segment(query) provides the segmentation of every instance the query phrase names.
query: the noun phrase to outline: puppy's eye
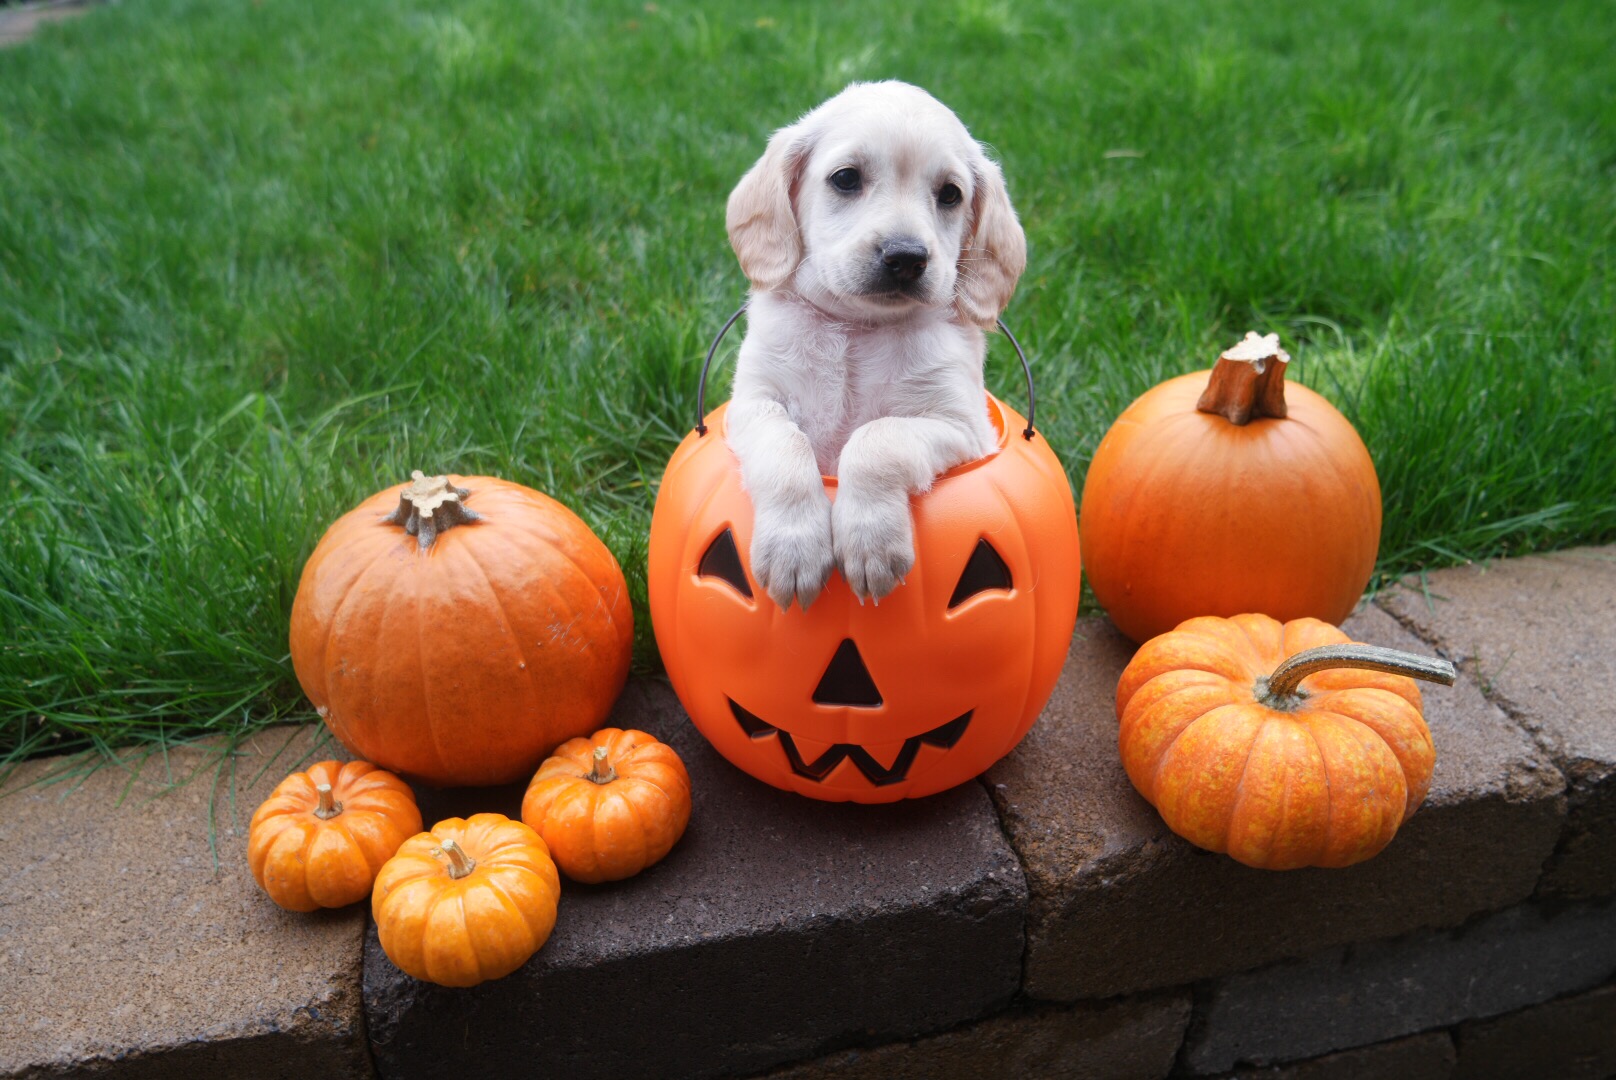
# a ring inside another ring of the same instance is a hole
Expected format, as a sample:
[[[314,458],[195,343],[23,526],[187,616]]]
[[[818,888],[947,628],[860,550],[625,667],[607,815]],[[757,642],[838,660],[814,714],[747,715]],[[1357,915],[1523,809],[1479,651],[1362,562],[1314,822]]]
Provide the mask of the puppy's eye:
[[[857,169],[849,167],[840,169],[831,175],[830,180],[831,185],[839,191],[846,193],[854,192],[860,189],[862,182],[861,175]]]
[[[946,183],[940,190],[938,194],[938,202],[945,207],[951,207],[960,203],[962,194],[958,186],[952,183]]]

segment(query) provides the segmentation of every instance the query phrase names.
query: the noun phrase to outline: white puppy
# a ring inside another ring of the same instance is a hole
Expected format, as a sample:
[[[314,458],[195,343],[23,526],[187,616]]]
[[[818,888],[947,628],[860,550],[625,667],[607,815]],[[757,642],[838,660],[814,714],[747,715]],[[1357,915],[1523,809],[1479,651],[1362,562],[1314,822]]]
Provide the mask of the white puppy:
[[[752,288],[726,429],[756,515],[749,559],[754,577],[782,609],[796,598],[806,609],[837,567],[857,596],[882,598],[900,583],[914,562],[910,496],[926,492],[940,472],[990,453],[994,445],[983,386],[984,328],[993,328],[1026,263],[1025,239],[998,169],[951,111],[922,90],[896,81],[853,85],[771,137],[765,153],[733,190],[726,209],[729,238]],[[820,474],[839,477],[834,510]]]

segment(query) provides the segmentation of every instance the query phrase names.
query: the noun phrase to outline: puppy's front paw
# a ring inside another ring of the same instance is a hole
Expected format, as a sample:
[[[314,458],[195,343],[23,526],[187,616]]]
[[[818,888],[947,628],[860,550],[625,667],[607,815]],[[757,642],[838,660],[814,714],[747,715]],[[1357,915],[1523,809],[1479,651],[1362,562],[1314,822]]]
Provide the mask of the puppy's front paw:
[[[870,597],[878,600],[892,592],[914,565],[913,524],[908,500],[905,496],[892,500],[870,501],[844,489],[833,506],[833,531],[836,562],[849,586],[860,599]]]
[[[753,577],[783,611],[787,609],[795,597],[805,611],[823,589],[834,566],[830,504],[822,496],[819,502],[787,511],[777,508],[757,510],[750,552]]]

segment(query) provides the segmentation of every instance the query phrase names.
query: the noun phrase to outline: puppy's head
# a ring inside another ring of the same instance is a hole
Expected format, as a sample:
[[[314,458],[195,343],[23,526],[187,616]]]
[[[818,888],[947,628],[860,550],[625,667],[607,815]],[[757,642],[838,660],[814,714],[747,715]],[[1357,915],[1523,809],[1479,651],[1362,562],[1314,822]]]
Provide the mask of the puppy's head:
[[[1026,260],[1025,238],[1005,189],[1002,174],[951,111],[922,90],[899,82],[855,84],[772,137],[765,152],[730,195],[727,214],[728,233],[743,270],[756,290],[791,288],[821,308],[845,317],[880,321],[900,319],[921,309],[953,309],[967,322],[989,327],[1008,303]]]

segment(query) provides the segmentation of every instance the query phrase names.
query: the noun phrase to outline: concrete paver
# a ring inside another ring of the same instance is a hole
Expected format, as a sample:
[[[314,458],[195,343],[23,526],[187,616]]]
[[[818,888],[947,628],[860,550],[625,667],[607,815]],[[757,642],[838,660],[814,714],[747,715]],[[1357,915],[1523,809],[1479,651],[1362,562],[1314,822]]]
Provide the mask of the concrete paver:
[[[1455,1066],[1456,1054],[1452,1038],[1446,1031],[1431,1032],[1338,1052],[1303,1061],[1274,1066],[1242,1069],[1226,1075],[1227,1080],[1446,1080]]]
[[[1267,1064],[1365,1045],[1481,1017],[1496,1016],[1601,984],[1616,971],[1616,904],[1540,905],[1534,903],[1487,915],[1457,930],[1424,931],[1387,941],[1363,943],[1220,980],[1198,997],[1194,1025],[1185,1045],[1183,1060],[1193,1074],[1218,1073],[1242,1063]]]
[[[1179,1068],[1311,1080],[1350,1075],[1444,1075],[1455,1067],[1454,1037],[1428,1028],[1457,1023],[1457,1075],[1496,1076],[1512,1045],[1557,1048],[1569,1077],[1606,1067],[1610,1040],[1583,1037],[1610,1012],[1610,988],[1584,992],[1616,967],[1611,905],[1581,902],[1616,889],[1616,547],[1433,573],[1427,587],[1385,594],[1346,625],[1356,639],[1455,658],[1461,682],[1424,695],[1438,756],[1430,798],[1383,854],[1347,871],[1256,872],[1178,840],[1128,784],[1117,756],[1113,687],[1132,650],[1103,618],[1082,620],[1059,688],[1030,737],[978,785],[892,807],[819,804],[760,785],[721,760],[693,730],[665,684],[633,682],[613,719],[667,738],[690,764],[696,803],[690,832],[665,862],[628,882],[595,887],[565,883],[557,933],[539,956],[513,976],[466,993],[404,978],[380,952],[363,906],[305,916],[280,911],[259,892],[245,866],[245,827],[254,805],[307,755],[346,756],[317,729],[274,729],[246,741],[216,784],[217,745],[201,744],[46,784],[62,760],[27,762],[0,794],[0,1077],[80,1075],[282,1077],[401,1077],[564,1070],[571,1078],[735,1074],[781,1067],[775,1078],[935,1075],[936,1068],[1035,1074],[1083,1061],[1082,1076],[1160,1076],[1170,1067],[1189,1020],[1188,984],[1206,979]],[[517,815],[521,785],[478,791],[417,791],[427,820],[489,809]],[[1511,908],[1538,889],[1557,903]]]
[[[1577,549],[1432,572],[1425,581],[1411,580],[1378,602],[1480,679],[1490,695],[1534,734],[1569,780],[1570,813],[1565,836],[1546,871],[1544,892],[1575,899],[1616,894],[1616,546]]]
[[[1477,912],[1514,904],[1531,893],[1564,822],[1563,779],[1520,727],[1484,699],[1474,679],[1424,693],[1425,713],[1437,747],[1437,763],[1428,800],[1383,853],[1364,863],[1341,870],[1259,871],[1197,848],[1173,835],[1126,779],[1116,748],[1115,684],[1134,649],[1105,619],[1081,619],[1065,671],[1045,714],[1023,743],[986,775],[1013,843],[1027,871],[1030,899],[1025,990],[1036,999],[1073,1000],[1168,987],[1318,951],[1332,945],[1460,922]],[[1430,651],[1381,611],[1371,608],[1353,617],[1345,628],[1354,639],[1414,651]]]
[[[1016,1009],[943,1034],[872,1049],[850,1049],[770,1073],[765,1080],[937,1080],[1003,1080],[1010,1076],[1043,1080],[1155,1080],[1170,1074],[1190,1012],[1189,993],[1181,992],[1104,1002]]]
[[[282,911],[259,890],[246,865],[246,826],[254,808],[314,748],[324,757],[341,756],[311,728],[274,728],[247,740],[224,766],[217,746],[192,746],[99,768],[83,777],[40,782],[64,769],[63,758],[25,762],[0,792],[0,1077],[82,1075],[264,1078],[318,1074],[329,1080],[370,1075],[360,1000],[360,967],[366,914],[363,906],[308,915]],[[217,839],[217,867],[210,839],[210,818]]]
[[[820,803],[762,785],[721,759],[693,728],[666,684],[635,682],[620,701],[611,723],[645,729],[675,746],[692,779],[693,811],[689,830],[665,861],[624,882],[594,887],[564,881],[554,937],[515,975],[465,991],[445,990],[405,977],[384,957],[371,931],[364,966],[367,1015],[379,1072],[387,1078],[440,1077],[470,1067],[499,1074],[535,1071],[571,1077],[700,1076],[760,1070],[854,1041],[873,1043],[938,1031],[1007,1005],[1020,983],[1026,887],[984,790],[972,783],[931,798],[884,806]],[[431,815],[480,809],[516,813],[521,789],[427,795],[422,804]]]
[[[1552,1001],[1501,1017],[1463,1024],[1456,1030],[1460,1051],[1454,1080],[1513,1080],[1524,1077],[1553,1077],[1557,1080],[1605,1080],[1616,1075],[1616,985],[1607,985],[1595,990]]]
[[[57,0],[53,2],[23,4],[10,9],[0,8],[0,48],[16,46],[30,40],[38,31],[40,27],[50,23],[64,21],[84,15],[104,0]]]

